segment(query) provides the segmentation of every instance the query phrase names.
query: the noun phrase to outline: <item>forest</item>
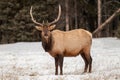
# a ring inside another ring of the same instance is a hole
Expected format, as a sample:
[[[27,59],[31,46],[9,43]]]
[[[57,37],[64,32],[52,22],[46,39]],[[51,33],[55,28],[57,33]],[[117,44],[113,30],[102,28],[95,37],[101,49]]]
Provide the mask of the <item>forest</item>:
[[[6,43],[23,42],[28,42],[39,41],[41,40],[40,33],[40,32],[35,29],[35,25],[32,21],[30,15],[30,9],[32,5],[33,7],[33,14],[36,21],[41,22],[50,22],[54,20],[57,16],[58,12],[58,6],[60,3],[62,10],[60,19],[56,25],[58,26],[55,28],[61,30],[66,31],[81,28],[85,29],[91,32],[92,33],[101,25],[108,19],[118,10],[119,10],[117,14],[114,15],[116,16],[112,18],[109,23],[105,25],[105,27],[101,30],[97,36],[98,37],[116,37],[120,38],[120,0],[0,0],[0,43],[2,44]]]

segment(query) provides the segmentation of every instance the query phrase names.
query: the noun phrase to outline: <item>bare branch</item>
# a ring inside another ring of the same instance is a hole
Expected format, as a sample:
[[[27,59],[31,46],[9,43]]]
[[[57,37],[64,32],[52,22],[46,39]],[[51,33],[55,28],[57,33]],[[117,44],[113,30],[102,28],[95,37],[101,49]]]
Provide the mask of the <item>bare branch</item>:
[[[109,1],[103,4],[102,7],[103,8],[107,5],[112,4],[110,3],[114,2],[118,4],[120,4],[120,2],[118,1],[116,1],[112,0],[114,1]]]
[[[112,14],[113,15],[109,17],[102,25],[98,26],[98,27],[93,33],[94,36],[95,34],[100,32],[98,31],[100,31],[109,23],[117,16],[120,14],[120,7],[117,11]]]

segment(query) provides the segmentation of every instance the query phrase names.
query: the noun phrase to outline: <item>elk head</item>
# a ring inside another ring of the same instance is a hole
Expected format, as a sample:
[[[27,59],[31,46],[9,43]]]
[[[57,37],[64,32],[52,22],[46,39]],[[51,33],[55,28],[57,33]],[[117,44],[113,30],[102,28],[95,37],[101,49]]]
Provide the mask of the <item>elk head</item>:
[[[37,30],[42,31],[41,36],[43,40],[44,38],[44,41],[48,42],[48,40],[51,34],[50,31],[54,29],[56,25],[55,26],[56,21],[57,23],[59,19],[61,14],[61,6],[59,4],[59,9],[58,16],[55,20],[49,23],[49,22],[44,23],[44,20],[43,23],[40,23],[36,21],[33,17],[32,12],[32,6],[30,10],[30,15],[32,20],[37,26],[34,27],[37,29]]]

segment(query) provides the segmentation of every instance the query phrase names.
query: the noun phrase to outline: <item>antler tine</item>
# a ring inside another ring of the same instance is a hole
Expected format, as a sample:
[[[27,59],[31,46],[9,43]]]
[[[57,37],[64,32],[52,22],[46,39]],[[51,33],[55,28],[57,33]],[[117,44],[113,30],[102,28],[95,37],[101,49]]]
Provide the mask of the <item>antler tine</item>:
[[[43,26],[42,25],[42,24],[38,22],[33,18],[32,11],[32,5],[30,11],[30,15],[32,19],[32,20],[35,24]]]
[[[50,23],[48,24],[50,25],[55,23],[60,19],[61,13],[61,5],[59,5],[59,10],[57,19],[56,19]]]

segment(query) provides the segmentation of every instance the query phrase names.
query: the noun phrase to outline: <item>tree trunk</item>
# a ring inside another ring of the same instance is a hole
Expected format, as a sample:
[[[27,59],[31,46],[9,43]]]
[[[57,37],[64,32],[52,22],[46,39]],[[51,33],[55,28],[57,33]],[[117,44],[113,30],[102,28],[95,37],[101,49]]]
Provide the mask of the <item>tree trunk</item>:
[[[78,27],[77,19],[78,21],[77,16],[77,1],[75,0],[74,1],[75,5],[74,3],[75,15],[75,29],[79,28]]]
[[[66,13],[66,31],[70,30],[69,29],[69,20],[68,9],[69,9],[68,4],[69,0],[65,0]]]
[[[100,7],[104,7],[103,6],[105,7],[102,9],[102,12],[103,14],[101,18],[102,18],[101,23],[106,20],[109,16],[108,17],[109,13],[108,15],[109,11],[107,10],[107,6],[106,6],[103,5],[105,4],[108,2],[105,0],[103,0],[103,3],[101,4],[104,4]],[[110,32],[108,31],[110,31],[109,27],[111,26],[107,25],[106,26],[108,27],[104,28],[105,29],[101,31],[101,36],[104,37],[108,37]]]
[[[117,16],[118,16],[120,12],[120,7],[117,11],[112,14],[113,15],[109,17],[104,23],[99,26],[98,27],[93,33],[93,35],[97,35],[95,34],[98,33],[109,23]]]
[[[101,0],[98,0],[98,28],[101,24]],[[99,32],[98,35],[99,38],[101,36],[101,32]]]

